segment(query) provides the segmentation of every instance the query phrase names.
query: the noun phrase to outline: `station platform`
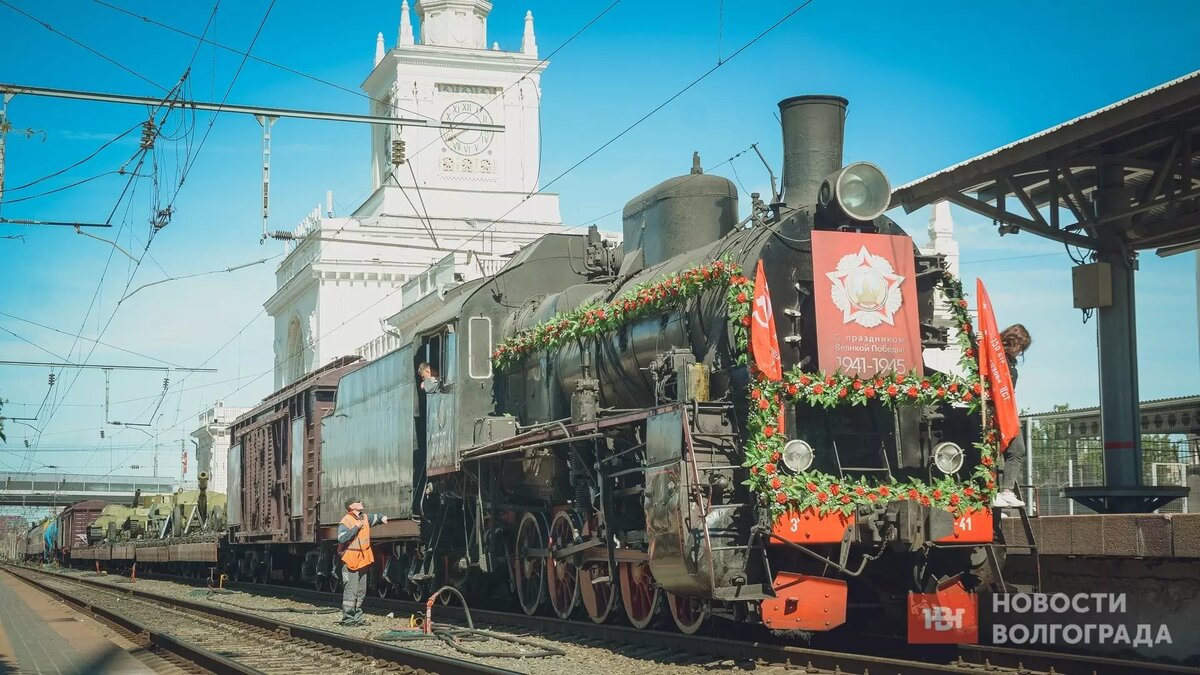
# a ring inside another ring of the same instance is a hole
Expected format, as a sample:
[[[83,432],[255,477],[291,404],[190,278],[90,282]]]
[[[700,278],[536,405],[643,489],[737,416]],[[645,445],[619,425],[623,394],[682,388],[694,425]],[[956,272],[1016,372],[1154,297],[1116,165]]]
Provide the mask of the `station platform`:
[[[93,674],[147,674],[155,672],[133,656],[140,647],[115,635],[104,626],[90,618],[72,610],[6,573],[0,573],[0,673],[72,675]]]
[[[1200,559],[1200,513],[1180,514],[1093,514],[1085,515],[1032,517],[1030,523],[1041,556],[1077,556],[1131,558]],[[1003,520],[1005,540],[1010,545],[1021,546],[1028,543],[1020,518],[1010,517]],[[1013,556],[1025,553],[1024,549],[1011,549]]]

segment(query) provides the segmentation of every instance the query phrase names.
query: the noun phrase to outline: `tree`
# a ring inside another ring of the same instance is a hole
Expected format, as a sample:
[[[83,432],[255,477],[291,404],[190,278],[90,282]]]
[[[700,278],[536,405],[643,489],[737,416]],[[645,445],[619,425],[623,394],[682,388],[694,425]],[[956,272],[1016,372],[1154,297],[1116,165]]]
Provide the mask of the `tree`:
[[[0,416],[0,442],[6,442],[6,438],[4,434],[3,422],[4,420],[3,416]],[[2,411],[5,401],[2,399],[0,399],[0,411]]]

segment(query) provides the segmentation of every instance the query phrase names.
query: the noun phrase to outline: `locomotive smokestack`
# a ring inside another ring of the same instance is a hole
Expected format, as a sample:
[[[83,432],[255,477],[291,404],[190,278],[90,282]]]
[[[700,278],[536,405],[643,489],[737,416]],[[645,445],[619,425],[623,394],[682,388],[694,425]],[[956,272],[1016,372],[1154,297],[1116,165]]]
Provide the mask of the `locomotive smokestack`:
[[[845,118],[848,101],[843,97],[820,95],[790,97],[779,103],[783,135],[783,201],[794,208],[817,204],[819,186],[825,177],[841,168]]]

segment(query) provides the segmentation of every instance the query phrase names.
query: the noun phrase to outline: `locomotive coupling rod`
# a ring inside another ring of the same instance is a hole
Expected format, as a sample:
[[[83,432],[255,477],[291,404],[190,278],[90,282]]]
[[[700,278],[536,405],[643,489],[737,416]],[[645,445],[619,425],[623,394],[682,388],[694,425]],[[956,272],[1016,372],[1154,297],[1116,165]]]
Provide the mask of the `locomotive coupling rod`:
[[[593,548],[599,547],[604,543],[599,540],[594,539],[580,543],[568,546],[554,552],[552,557],[556,559],[563,559]]]

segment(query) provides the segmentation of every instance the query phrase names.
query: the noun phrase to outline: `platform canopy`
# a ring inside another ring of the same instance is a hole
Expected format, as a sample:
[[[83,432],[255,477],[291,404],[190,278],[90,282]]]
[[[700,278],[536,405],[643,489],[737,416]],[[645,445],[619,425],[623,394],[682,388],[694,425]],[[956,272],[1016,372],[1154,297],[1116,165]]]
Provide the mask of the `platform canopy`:
[[[893,192],[891,206],[910,212],[943,199],[992,219],[1004,234],[1024,231],[1088,249],[1123,248],[1135,250],[1155,249],[1162,256],[1200,248],[1200,141],[1196,138],[1200,125],[1200,70],[1126,99],[904,185]],[[1107,182],[1125,187],[1118,204],[1097,205],[1097,191]]]
[[[1200,75],[1200,70],[907,184],[893,191],[891,205],[909,212],[944,200],[992,219],[1001,235],[1024,231],[1091,251],[1082,258],[1072,255],[1078,266],[1072,273],[1076,309],[1097,310],[1097,341],[1100,364],[1100,420],[1106,485],[1094,487],[1073,487],[1066,494],[1099,511],[1113,513],[1146,512],[1186,493],[1184,488],[1144,485],[1139,417],[1134,277],[1139,251],[1155,250],[1161,257],[1200,248],[1200,102]]]

